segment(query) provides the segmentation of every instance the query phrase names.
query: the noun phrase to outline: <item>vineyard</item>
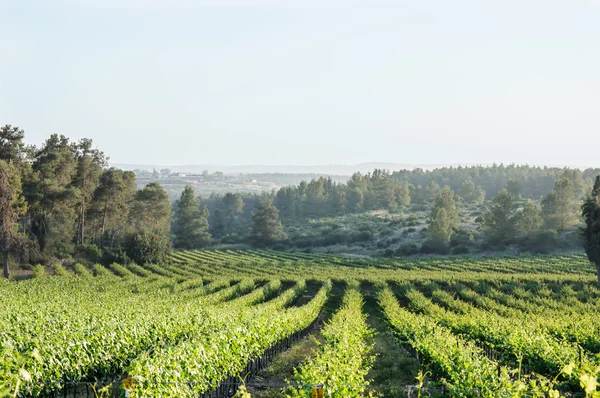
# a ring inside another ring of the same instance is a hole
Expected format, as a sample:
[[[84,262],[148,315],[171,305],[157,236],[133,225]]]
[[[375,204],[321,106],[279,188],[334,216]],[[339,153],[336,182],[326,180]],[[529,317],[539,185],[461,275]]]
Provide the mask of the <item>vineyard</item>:
[[[57,267],[52,274],[17,282],[0,281],[0,397],[80,397],[84,396],[173,397],[249,397],[258,372],[303,339],[318,339],[316,347],[294,366],[293,375],[282,383],[264,383],[271,396],[310,397],[322,390],[324,397],[401,396],[514,397],[599,397],[597,382],[600,371],[600,291],[595,284],[595,271],[583,255],[491,258],[387,259],[335,257],[331,255],[248,250],[176,252],[167,264]],[[417,365],[417,369],[394,368],[381,378],[381,368],[395,365],[395,357],[388,353],[385,366],[381,362],[385,352],[376,353],[376,344],[388,337],[396,350]],[[398,386],[398,379],[411,380]]]

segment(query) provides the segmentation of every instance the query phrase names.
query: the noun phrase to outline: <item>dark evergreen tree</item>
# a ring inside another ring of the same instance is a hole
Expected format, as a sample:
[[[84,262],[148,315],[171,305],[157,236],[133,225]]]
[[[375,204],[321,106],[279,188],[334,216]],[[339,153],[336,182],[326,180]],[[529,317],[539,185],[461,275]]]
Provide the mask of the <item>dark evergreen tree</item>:
[[[184,190],[179,201],[178,201],[172,225],[172,231],[174,235],[174,247],[182,249],[197,249],[205,247],[211,243],[211,237],[208,231],[208,211],[206,208],[200,209],[199,203],[196,199],[194,190],[192,186],[187,185]]]
[[[585,251],[590,262],[594,264],[596,268],[598,280],[598,284],[600,287],[600,175],[596,177],[591,194],[587,197],[582,206],[582,216],[584,223],[582,230],[582,234]]]
[[[491,207],[484,217],[484,230],[486,235],[486,239],[491,243],[495,245],[506,245],[514,242],[516,235],[516,209],[513,196],[504,188],[493,200]]]
[[[253,223],[252,234],[252,241],[253,245],[259,247],[270,246],[287,240],[288,238],[279,219],[279,213],[276,207],[273,206],[271,200],[265,198],[258,203],[252,216]]]
[[[2,256],[3,264],[3,274],[5,278],[9,278],[9,266],[8,262],[9,254],[17,252],[24,244],[24,239],[18,232],[17,224],[19,217],[26,211],[26,204],[21,191],[22,188],[19,171],[12,163],[4,160],[0,160],[0,252]]]

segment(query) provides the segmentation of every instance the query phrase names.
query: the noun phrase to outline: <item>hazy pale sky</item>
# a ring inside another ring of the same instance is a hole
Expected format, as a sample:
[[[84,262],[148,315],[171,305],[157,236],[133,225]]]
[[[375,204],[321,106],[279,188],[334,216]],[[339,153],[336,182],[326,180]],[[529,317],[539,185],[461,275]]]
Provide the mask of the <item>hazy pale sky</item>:
[[[74,138],[89,137],[117,163],[158,164],[347,164],[376,161],[411,163],[506,163],[600,165],[600,0],[528,1],[320,1],[64,0],[0,0],[0,123],[22,126],[30,143],[39,143],[54,131]]]

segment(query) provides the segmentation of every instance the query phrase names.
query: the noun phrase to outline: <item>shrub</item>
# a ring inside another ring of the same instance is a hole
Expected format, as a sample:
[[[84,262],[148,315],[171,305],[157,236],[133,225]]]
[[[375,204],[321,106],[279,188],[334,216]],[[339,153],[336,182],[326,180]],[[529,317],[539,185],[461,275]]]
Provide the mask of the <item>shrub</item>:
[[[76,251],[76,257],[81,258],[88,260],[93,263],[100,262],[103,256],[103,250],[96,245],[92,244],[85,244],[77,246]]]
[[[38,264],[33,267],[33,277],[35,278],[39,278],[43,277],[47,275],[45,267],[40,264]]]
[[[422,244],[420,252],[422,253],[429,254],[448,254],[449,250],[448,246],[442,243],[436,241],[428,240]]]
[[[99,264],[94,264],[92,267],[94,275],[97,276],[107,276],[111,275],[111,274],[103,265]]]
[[[419,253],[419,249],[417,245],[412,243],[408,243],[410,244],[405,244],[400,247],[396,252],[397,255],[403,256],[407,256],[417,254]]]
[[[66,270],[62,264],[58,263],[54,265],[54,274],[57,276],[71,276],[71,274]]]
[[[125,251],[128,257],[136,263],[141,265],[149,263],[161,263],[165,261],[171,252],[171,243],[169,234],[165,231],[157,229],[147,229],[130,235],[127,239],[125,245]]]
[[[90,273],[85,266],[80,263],[77,263],[73,265],[74,269],[74,270],[77,275],[82,277],[87,278],[91,277],[91,275]]]
[[[451,236],[450,245],[452,247],[463,245],[467,245],[474,240],[474,235],[471,231],[463,229],[459,229],[458,231]]]
[[[353,234],[352,238],[352,242],[364,242],[372,239],[373,237],[373,233],[369,231],[361,231],[361,232]]]
[[[463,244],[461,244],[452,248],[452,254],[466,254],[470,253],[470,250],[468,246]]]
[[[521,240],[520,244],[524,249],[532,251],[536,253],[548,253],[554,249],[557,245],[558,241],[557,232],[553,230],[547,230],[545,231],[541,231],[525,237]]]

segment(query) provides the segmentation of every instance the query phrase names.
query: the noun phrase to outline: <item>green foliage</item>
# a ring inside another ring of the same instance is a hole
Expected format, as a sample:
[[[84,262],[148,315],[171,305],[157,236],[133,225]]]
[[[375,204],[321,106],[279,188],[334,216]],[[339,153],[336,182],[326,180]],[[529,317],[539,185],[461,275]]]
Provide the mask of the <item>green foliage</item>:
[[[94,276],[99,277],[103,277],[110,276],[111,274],[103,265],[99,264],[94,264],[92,267]]]
[[[25,213],[27,207],[22,195],[21,177],[18,168],[13,165],[12,161],[0,160],[0,254],[3,260],[3,273],[5,278],[9,278],[8,259],[9,254],[21,252],[24,245],[24,237],[18,232],[17,223],[20,216]],[[9,141],[0,134],[0,149],[8,150],[14,146]],[[5,133],[3,128],[0,133]]]
[[[76,263],[73,267],[76,274],[77,275],[84,278],[89,278],[92,276],[91,274],[85,266],[80,263]]]
[[[500,246],[513,243],[516,237],[516,208],[513,196],[506,190],[502,190],[494,199],[490,208],[484,217],[484,230],[488,241],[494,245]]]
[[[443,246],[449,244],[453,232],[447,212],[444,208],[433,208],[431,216],[429,223],[430,239]]]
[[[294,371],[294,379],[301,386],[292,392],[292,397],[306,397],[311,395],[312,386],[322,385],[327,396],[338,397],[363,397],[368,386],[367,375],[374,359],[369,354],[371,347],[367,341],[374,332],[367,325],[366,316],[362,311],[363,302],[362,297],[357,288],[350,285],[344,296],[342,305],[322,331],[325,341],[319,348],[316,356]]]
[[[147,228],[130,234],[124,244],[126,253],[129,258],[136,263],[140,264],[155,263],[160,263],[166,260],[171,251],[171,243],[169,234],[163,228]]]
[[[442,188],[444,189],[439,190],[435,198],[428,221],[429,241],[423,244],[422,251],[427,252],[446,252],[446,249],[454,232],[458,229],[459,221],[459,214],[454,199],[454,193],[447,187]]]
[[[598,283],[600,286],[600,176],[597,176],[593,187],[591,195],[588,196],[582,206],[582,216],[584,223],[584,225],[581,231],[583,238],[585,251],[590,262],[594,263],[597,269],[598,279]]]
[[[463,183],[459,191],[459,196],[463,198],[467,203],[482,203],[485,199],[486,194],[485,190],[481,187],[476,185],[471,178],[467,178]]]
[[[543,222],[542,211],[540,205],[530,200],[527,200],[521,211],[516,214],[515,225],[517,235],[523,237],[537,233],[542,228]]]
[[[67,271],[62,264],[58,263],[54,265],[54,275],[59,276],[65,277],[72,276],[72,274]]]
[[[177,203],[177,207],[173,221],[172,227],[172,231],[175,236],[173,243],[175,248],[190,249],[196,249],[206,247],[211,241],[211,237],[208,232],[208,210],[204,208],[200,210],[198,201],[196,200],[193,187],[188,184],[182,194],[180,199]]]
[[[554,190],[542,199],[542,207],[545,224],[547,228],[554,229],[560,232],[564,231],[576,224],[578,220],[578,200],[575,195],[574,186],[572,181],[566,178],[562,178],[556,182]]]
[[[252,217],[254,225],[252,231],[252,241],[255,246],[270,246],[284,241],[288,239],[287,234],[283,231],[283,226],[279,220],[278,215],[278,210],[272,204],[270,200],[262,200],[258,205]]]
[[[42,265],[38,264],[34,266],[33,267],[33,277],[36,278],[41,278],[47,276],[47,273],[45,267]]]

